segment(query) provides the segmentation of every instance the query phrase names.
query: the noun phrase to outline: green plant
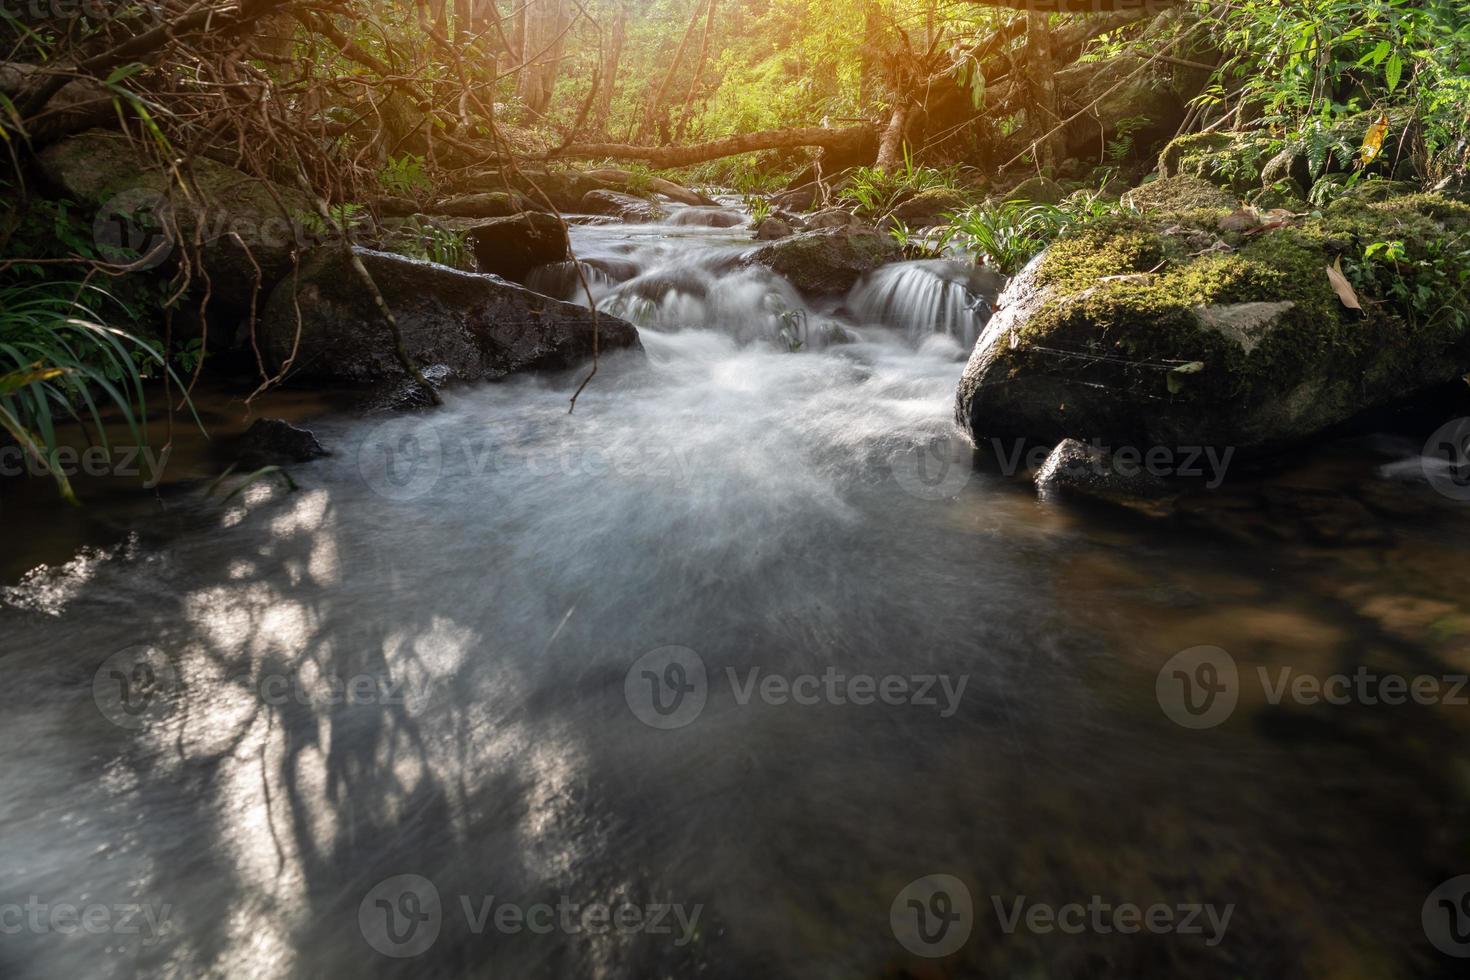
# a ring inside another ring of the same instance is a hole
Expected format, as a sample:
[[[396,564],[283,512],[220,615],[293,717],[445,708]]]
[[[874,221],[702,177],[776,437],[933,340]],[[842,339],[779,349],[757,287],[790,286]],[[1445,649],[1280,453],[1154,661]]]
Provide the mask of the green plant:
[[[402,227],[399,250],[403,254],[454,268],[467,269],[471,267],[472,252],[466,234],[430,223],[424,223],[413,217]]]
[[[760,195],[745,195],[743,199],[745,206],[750,214],[754,224],[759,225],[772,215],[774,211],[774,205],[767,197]]]
[[[387,192],[406,197],[414,197],[418,192],[428,189],[431,184],[425,169],[423,157],[413,154],[406,154],[400,157],[390,157],[378,175],[379,182]]]
[[[1427,239],[1411,247],[1404,241],[1376,241],[1365,246],[1361,259],[1345,261],[1344,270],[1356,288],[1365,295],[1384,298],[1414,327],[1444,327],[1457,336],[1470,330],[1470,233]]]
[[[805,347],[808,335],[808,318],[805,310],[786,310],[779,314],[777,318],[780,323],[777,333],[777,337],[786,347],[789,352],[796,353]]]
[[[852,172],[848,186],[839,194],[839,199],[855,202],[858,215],[875,220],[888,214],[906,197],[928,190],[955,186],[958,175],[953,171],[915,165],[909,147],[905,145],[902,166],[895,168],[862,167]]]
[[[73,503],[77,500],[59,459],[58,421],[72,420],[86,427],[90,436],[106,450],[109,445],[102,412],[109,404],[119,411],[135,444],[146,445],[145,379],[155,372],[173,374],[156,348],[120,329],[104,325],[100,306],[117,303],[102,287],[84,283],[31,283],[0,286],[0,365],[7,371],[0,378],[0,426],[55,479],[62,496]]]
[[[1013,276],[1062,233],[1077,224],[1099,216],[1111,208],[1094,208],[1103,199],[1095,196],[1070,208],[1016,200],[970,208],[955,215],[941,237],[942,245],[968,251],[1003,275]]]

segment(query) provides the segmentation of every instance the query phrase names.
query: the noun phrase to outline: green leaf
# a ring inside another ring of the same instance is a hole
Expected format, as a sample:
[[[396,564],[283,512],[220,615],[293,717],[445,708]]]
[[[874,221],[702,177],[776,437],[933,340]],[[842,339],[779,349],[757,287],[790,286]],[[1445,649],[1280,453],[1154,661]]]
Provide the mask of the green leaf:
[[[1401,56],[1396,52],[1388,59],[1385,71],[1388,91],[1392,93],[1396,90],[1402,78],[1403,64]]]

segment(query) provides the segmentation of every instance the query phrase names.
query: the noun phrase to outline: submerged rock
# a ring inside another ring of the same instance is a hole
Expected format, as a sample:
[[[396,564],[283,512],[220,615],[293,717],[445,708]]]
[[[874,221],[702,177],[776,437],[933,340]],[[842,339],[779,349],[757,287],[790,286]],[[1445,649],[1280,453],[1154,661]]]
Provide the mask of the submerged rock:
[[[442,365],[445,380],[466,381],[498,378],[520,370],[566,368],[592,356],[594,315],[586,308],[554,300],[493,276],[460,272],[444,267],[360,248],[356,249],[398,322],[408,356],[419,366]],[[281,283],[270,298],[260,324],[263,349],[271,363],[278,366],[290,359],[292,376],[356,383],[399,382],[405,375],[395,356],[389,328],[339,247],[317,249],[303,260],[294,296],[292,280]],[[636,329],[623,320],[604,314],[597,316],[600,350],[641,349]],[[298,347],[296,312],[302,313]]]
[[[746,223],[745,216],[736,211],[717,207],[690,207],[675,212],[670,220],[671,224],[678,226],[721,228],[737,227]]]
[[[252,465],[261,465],[305,462],[330,455],[311,431],[280,419],[264,418],[256,420],[241,438],[238,448],[241,459]]]
[[[1240,453],[1267,451],[1300,442],[1369,408],[1411,396],[1470,371],[1470,340],[1450,307],[1437,303],[1415,309],[1396,305],[1399,292],[1369,295],[1374,279],[1361,284],[1363,310],[1350,309],[1335,291],[1327,270],[1341,257],[1357,262],[1374,241],[1402,240],[1410,254],[1400,267],[1413,297],[1418,273],[1426,286],[1456,272],[1415,264],[1440,250],[1452,231],[1470,227],[1470,207],[1427,194],[1375,203],[1344,202],[1318,217],[1240,233],[1219,230],[1233,202],[1203,181],[1186,177],[1147,185],[1146,214],[1103,219],[1054,244],[1010,283],[976,346],[959,387],[956,416],[976,440],[997,437],[1056,442],[1068,437],[1095,438],[1108,445],[1232,448]]]
[[[761,265],[788,279],[800,292],[814,295],[844,293],[867,273],[902,257],[901,251],[892,238],[869,229],[855,228],[829,228],[806,232],[765,245],[746,254],[741,261],[744,266]]]

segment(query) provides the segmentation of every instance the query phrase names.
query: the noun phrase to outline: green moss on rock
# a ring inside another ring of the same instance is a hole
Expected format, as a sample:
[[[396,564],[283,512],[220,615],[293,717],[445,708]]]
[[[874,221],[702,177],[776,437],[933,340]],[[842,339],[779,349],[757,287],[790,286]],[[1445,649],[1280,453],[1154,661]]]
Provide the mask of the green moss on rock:
[[[1428,316],[1403,304],[1428,266],[1408,260],[1391,270],[1407,288],[1363,294],[1365,312],[1348,310],[1332,288],[1326,269],[1341,259],[1352,274],[1374,241],[1403,241],[1411,257],[1452,254],[1470,208],[1434,195],[1414,195],[1334,210],[1289,227],[1250,234],[1221,232],[1216,209],[1174,209],[1199,202],[1197,178],[1159,180],[1171,191],[1156,198],[1160,209],[1093,222],[1055,244],[1001,296],[999,312],[976,350],[961,385],[959,415],[977,439],[1000,435],[1056,441],[1068,437],[1259,449],[1298,441],[1363,409],[1451,379],[1470,368],[1470,342],[1454,318]],[[1438,273],[1470,283],[1470,268]]]

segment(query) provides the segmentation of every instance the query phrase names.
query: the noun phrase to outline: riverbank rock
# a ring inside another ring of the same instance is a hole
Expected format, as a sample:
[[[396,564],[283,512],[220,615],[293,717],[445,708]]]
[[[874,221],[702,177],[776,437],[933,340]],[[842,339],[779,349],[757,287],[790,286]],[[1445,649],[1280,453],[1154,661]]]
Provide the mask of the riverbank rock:
[[[520,370],[567,368],[591,356],[593,348],[593,314],[586,308],[554,300],[493,276],[467,273],[359,247],[358,253],[397,319],[409,357],[421,366],[441,366],[446,381],[492,380]],[[290,279],[280,284],[269,299],[260,324],[261,343],[269,361],[278,367],[293,355],[291,376],[348,383],[399,383],[405,374],[395,357],[389,329],[340,248],[315,249],[302,261],[295,296]],[[642,349],[634,326],[604,313],[597,318],[600,350]],[[297,307],[302,317],[299,344],[296,348]]]
[[[903,254],[892,238],[869,229],[849,227],[816,230],[795,235],[760,247],[746,254],[741,261],[744,266],[760,265],[770,269],[790,281],[799,291],[811,295],[845,293],[865,274],[883,265],[900,260]]]
[[[568,231],[555,216],[539,212],[527,212],[510,217],[493,218],[477,222],[466,229],[466,237],[475,256],[479,271],[496,275],[523,283],[533,270],[542,266],[570,260],[571,256]]]
[[[945,224],[944,216],[964,210],[967,205],[965,198],[957,192],[946,188],[935,188],[917,194],[895,207],[888,217],[911,228],[925,228]]]
[[[665,209],[653,202],[640,197],[615,191],[597,190],[585,195],[580,203],[580,211],[591,214],[611,216],[630,223],[649,224],[662,222],[667,216]]]
[[[523,212],[536,210],[534,204],[521,194],[501,191],[463,194],[444,199],[425,209],[430,214],[466,218],[503,218],[517,215]]]
[[[92,129],[46,148],[39,156],[39,168],[53,188],[96,214],[94,230],[104,258],[116,262],[132,262],[147,254],[141,268],[155,268],[177,260],[184,243],[202,240],[202,256],[214,309],[248,310],[259,270],[261,299],[290,269],[293,252],[322,238],[312,202],[295,189],[255,179],[203,156],[193,158],[191,196],[181,193],[162,169],[154,166],[122,135]]]
[[[977,441],[1001,436],[1053,443],[1069,437],[1144,448],[1229,447],[1244,455],[1299,443],[1372,407],[1409,397],[1470,371],[1470,345],[1462,308],[1440,297],[1423,303],[1411,297],[1438,294],[1470,271],[1445,245],[1470,227],[1470,207],[1438,196],[1419,195],[1372,203],[1346,198],[1322,215],[1229,231],[1233,200],[1201,194],[1197,178],[1181,177],[1140,188],[1146,211],[1098,221],[1055,243],[1008,285],[969,362],[958,391],[957,418]],[[1386,240],[1403,241],[1407,256],[1400,262],[1361,267],[1367,246]],[[1346,268],[1336,288],[1330,275]],[[1407,292],[1393,287],[1402,275]]]

